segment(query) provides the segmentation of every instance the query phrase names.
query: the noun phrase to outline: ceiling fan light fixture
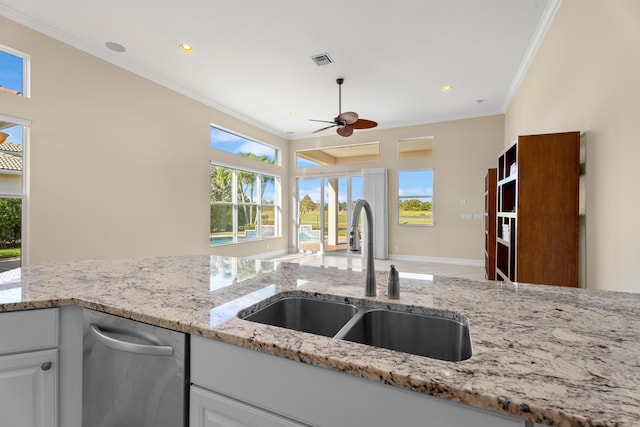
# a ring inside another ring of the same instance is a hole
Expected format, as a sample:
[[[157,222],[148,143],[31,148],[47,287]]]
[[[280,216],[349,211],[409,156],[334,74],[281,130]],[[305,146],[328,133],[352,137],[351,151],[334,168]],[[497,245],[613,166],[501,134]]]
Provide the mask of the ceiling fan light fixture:
[[[332,128],[336,127],[336,131],[340,136],[347,137],[353,134],[354,129],[369,129],[377,126],[377,122],[365,119],[360,119],[357,113],[353,112],[346,112],[342,113],[341,92],[341,87],[344,82],[344,78],[337,78],[336,80],[339,90],[339,96],[338,107],[339,113],[332,121],[311,119],[309,120],[319,122],[328,123],[331,125],[316,130],[311,133],[317,133]]]

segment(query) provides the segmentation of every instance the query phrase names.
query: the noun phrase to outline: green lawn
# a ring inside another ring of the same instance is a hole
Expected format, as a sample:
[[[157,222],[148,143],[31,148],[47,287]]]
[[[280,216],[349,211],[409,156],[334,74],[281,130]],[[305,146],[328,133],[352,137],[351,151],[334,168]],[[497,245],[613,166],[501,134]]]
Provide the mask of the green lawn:
[[[19,248],[11,248],[9,249],[0,249],[0,259],[3,258],[21,257],[21,249]]]
[[[433,217],[431,211],[404,211],[400,211],[400,217],[399,224],[420,225],[433,225]],[[300,225],[311,225],[313,229],[320,229],[320,211],[310,211],[312,212],[300,213]],[[347,225],[347,216],[346,211],[344,211],[338,215],[339,235],[346,235]]]
[[[300,225],[311,225],[314,230],[320,229],[320,211],[310,211],[312,212],[300,213]],[[347,211],[342,211],[338,216],[338,235],[342,236],[346,236],[347,232]],[[325,218],[325,229],[328,229],[327,218]]]
[[[430,211],[400,211],[399,224],[420,225],[432,225],[433,221],[432,212]]]

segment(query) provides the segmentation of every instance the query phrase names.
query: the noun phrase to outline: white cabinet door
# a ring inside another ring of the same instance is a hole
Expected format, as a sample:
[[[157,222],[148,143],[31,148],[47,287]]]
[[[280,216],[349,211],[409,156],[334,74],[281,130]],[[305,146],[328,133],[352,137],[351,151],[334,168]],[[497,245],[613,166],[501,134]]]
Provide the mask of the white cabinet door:
[[[13,427],[54,427],[58,426],[57,401],[57,375],[58,369],[57,350],[49,350],[45,351],[0,356],[0,424]]]
[[[406,426],[441,427],[524,427],[525,421],[442,399],[360,378],[343,373],[306,364],[201,337],[191,336],[191,381],[205,388],[256,406],[285,417],[312,425],[326,427],[341,426]],[[222,425],[211,423],[190,426],[195,427]]]
[[[304,425],[285,418],[280,417],[274,414],[226,397],[195,386],[191,386],[190,397],[190,427],[303,427]]]

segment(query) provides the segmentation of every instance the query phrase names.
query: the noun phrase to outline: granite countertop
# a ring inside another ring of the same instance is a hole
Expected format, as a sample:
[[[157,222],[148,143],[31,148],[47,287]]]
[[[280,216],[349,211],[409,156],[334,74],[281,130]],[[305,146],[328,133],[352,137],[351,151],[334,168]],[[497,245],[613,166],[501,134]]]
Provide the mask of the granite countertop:
[[[75,304],[190,334],[199,335],[285,357],[531,421],[555,426],[640,426],[640,294],[589,291],[549,286],[488,282],[423,275],[401,275],[401,304],[454,311],[468,317],[474,356],[463,362],[446,362],[241,320],[236,312],[283,291],[301,291],[389,303],[386,294],[386,272],[377,272],[378,297],[364,298],[364,274],[359,271],[304,266],[289,263],[206,256],[187,256],[138,259],[89,261],[35,265],[23,269],[21,277],[0,284],[0,312]]]

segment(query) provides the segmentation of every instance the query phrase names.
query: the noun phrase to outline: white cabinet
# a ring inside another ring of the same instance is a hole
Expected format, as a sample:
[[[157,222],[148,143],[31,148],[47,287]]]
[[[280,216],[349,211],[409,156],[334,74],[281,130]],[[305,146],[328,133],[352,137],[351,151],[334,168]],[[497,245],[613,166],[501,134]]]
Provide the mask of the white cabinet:
[[[190,397],[190,427],[304,427],[304,425],[295,422],[236,400],[224,396],[195,386],[191,386]]]
[[[58,309],[44,309],[0,314],[0,417],[2,425],[14,427],[58,427],[58,384],[59,362],[58,352],[59,334]]]
[[[492,427],[525,427],[524,421],[426,395],[318,367],[199,337],[191,336],[191,378],[193,383],[232,400],[290,420],[316,426],[336,426],[357,425],[378,426],[401,425],[419,425],[425,427],[455,426]],[[219,424],[191,424],[191,427],[214,426]],[[192,400],[191,412],[197,411]],[[237,412],[230,406],[231,413]]]
[[[49,427],[57,425],[57,350],[42,351],[0,356],[0,412],[3,425],[15,427]]]

